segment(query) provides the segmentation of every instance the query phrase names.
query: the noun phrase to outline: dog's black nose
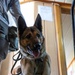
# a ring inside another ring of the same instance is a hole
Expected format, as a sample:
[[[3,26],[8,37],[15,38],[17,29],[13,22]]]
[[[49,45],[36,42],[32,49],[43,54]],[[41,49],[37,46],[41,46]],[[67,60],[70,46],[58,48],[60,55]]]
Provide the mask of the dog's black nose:
[[[40,50],[41,44],[40,43],[36,43],[34,46],[35,51],[36,50]]]

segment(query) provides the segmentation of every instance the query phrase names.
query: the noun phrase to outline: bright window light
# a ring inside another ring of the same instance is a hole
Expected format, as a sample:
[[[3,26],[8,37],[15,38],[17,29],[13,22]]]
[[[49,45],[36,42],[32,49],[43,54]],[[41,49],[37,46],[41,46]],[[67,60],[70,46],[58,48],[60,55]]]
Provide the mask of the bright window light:
[[[19,2],[23,2],[25,0],[19,0]]]
[[[21,4],[21,10],[23,15],[26,22],[27,26],[33,26],[34,22],[34,3],[33,2],[29,2],[27,3]]]

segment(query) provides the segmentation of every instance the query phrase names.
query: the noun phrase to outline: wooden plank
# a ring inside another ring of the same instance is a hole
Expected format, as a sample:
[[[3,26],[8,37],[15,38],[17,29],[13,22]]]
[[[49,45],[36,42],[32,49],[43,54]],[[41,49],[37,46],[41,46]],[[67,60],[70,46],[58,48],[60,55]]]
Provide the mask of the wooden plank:
[[[58,4],[54,4],[54,8],[55,18],[56,32],[57,39],[58,49],[58,53],[59,65],[60,75],[67,75],[66,62],[64,49],[63,45],[62,34],[61,21],[61,9],[59,5]]]
[[[22,3],[20,4],[33,1],[38,1],[50,3],[54,3],[65,4],[72,4],[70,3],[65,2],[67,3],[64,2],[66,1],[62,0],[63,1],[59,0],[25,0],[19,3]]]
[[[64,2],[64,0],[54,0],[57,2]]]
[[[67,70],[70,68],[75,60],[75,59],[74,57],[67,68]]]
[[[46,47],[47,53],[48,53],[51,59],[51,75],[59,75],[59,71],[58,58],[58,53],[57,49],[58,51],[57,47],[56,34],[55,29],[56,31],[55,27],[54,18],[53,5],[52,3],[44,3],[44,7],[45,6],[52,8],[52,10],[50,10],[52,14],[52,20],[50,21],[45,20],[45,33]],[[50,18],[51,18],[51,16],[47,17]]]
[[[71,5],[73,0],[65,0],[65,3],[71,3]]]
[[[71,14],[71,4],[60,4],[61,10],[62,13],[67,14]]]

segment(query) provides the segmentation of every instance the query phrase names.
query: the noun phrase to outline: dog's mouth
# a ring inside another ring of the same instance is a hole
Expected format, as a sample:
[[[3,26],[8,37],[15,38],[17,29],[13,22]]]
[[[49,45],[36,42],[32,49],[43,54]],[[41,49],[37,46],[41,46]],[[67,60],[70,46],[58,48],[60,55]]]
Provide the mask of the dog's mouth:
[[[22,56],[34,58],[35,59],[40,57],[41,53],[41,44],[37,44],[32,47],[34,48],[31,48],[28,44],[25,48],[21,46],[20,46],[22,50],[21,49],[21,53],[24,55]],[[25,49],[26,49],[26,50],[25,51]]]
[[[38,47],[34,47],[32,50],[28,45],[27,48],[27,53],[29,53],[31,55],[35,58],[39,57],[40,55],[40,49],[42,48]]]

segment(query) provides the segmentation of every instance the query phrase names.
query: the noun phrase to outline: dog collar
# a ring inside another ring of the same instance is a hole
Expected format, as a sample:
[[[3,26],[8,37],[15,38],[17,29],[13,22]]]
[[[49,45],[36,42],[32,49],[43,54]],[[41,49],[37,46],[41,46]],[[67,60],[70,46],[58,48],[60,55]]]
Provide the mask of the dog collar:
[[[30,58],[34,56],[32,54],[29,58],[28,54],[22,46],[20,46],[20,52],[22,55],[22,60],[24,58],[32,59],[34,58]]]

